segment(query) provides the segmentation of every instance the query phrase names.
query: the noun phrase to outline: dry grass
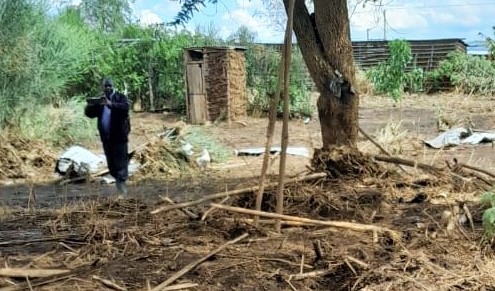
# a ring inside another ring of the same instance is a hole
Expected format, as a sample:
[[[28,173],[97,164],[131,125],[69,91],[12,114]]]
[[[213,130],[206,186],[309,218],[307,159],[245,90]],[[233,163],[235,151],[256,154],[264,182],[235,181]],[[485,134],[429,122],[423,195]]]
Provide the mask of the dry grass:
[[[401,232],[404,236],[399,240],[391,240],[384,235],[376,241],[371,234],[317,227],[285,227],[281,235],[272,235],[270,224],[255,229],[244,215],[231,214],[217,210],[209,214],[204,222],[193,221],[179,210],[152,216],[148,212],[158,206],[144,204],[137,199],[123,200],[108,199],[68,205],[60,209],[22,216],[22,224],[33,223],[44,230],[46,237],[71,237],[53,242],[38,243],[34,248],[28,248],[12,257],[8,264],[12,267],[53,268],[62,264],[72,270],[70,279],[47,284],[44,290],[70,290],[76,283],[84,290],[103,288],[90,278],[94,275],[110,280],[131,290],[143,290],[148,283],[154,287],[192,261],[207,254],[220,245],[245,232],[251,233],[248,240],[228,248],[183,277],[182,283],[191,282],[199,284],[198,290],[226,290],[252,290],[261,288],[289,290],[291,284],[298,290],[330,289],[337,290],[401,290],[405,288],[416,290],[451,290],[454,286],[478,290],[492,286],[495,282],[492,273],[493,261],[482,256],[482,246],[477,243],[482,234],[479,221],[475,221],[475,232],[460,228],[448,235],[440,222],[442,213],[450,204],[440,203],[411,204],[397,201],[399,197],[408,202],[416,195],[415,185],[425,180],[428,194],[452,190],[451,180],[442,180],[428,176],[418,180],[394,178],[385,179],[371,176],[363,179],[339,180],[318,180],[290,185],[285,192],[285,214],[325,220],[340,220],[385,226]],[[253,195],[249,193],[226,202],[235,206],[252,207]],[[273,212],[275,192],[265,195],[263,210]],[[298,274],[324,270],[326,275],[298,280]],[[12,226],[21,221],[6,219],[2,227]],[[201,215],[204,207],[189,209]],[[472,212],[478,214],[478,208],[471,204]],[[13,283],[23,287],[23,279]],[[42,280],[33,280],[32,284],[39,284]],[[315,243],[319,246],[320,253],[316,252]],[[10,252],[8,248],[2,246],[2,251]]]

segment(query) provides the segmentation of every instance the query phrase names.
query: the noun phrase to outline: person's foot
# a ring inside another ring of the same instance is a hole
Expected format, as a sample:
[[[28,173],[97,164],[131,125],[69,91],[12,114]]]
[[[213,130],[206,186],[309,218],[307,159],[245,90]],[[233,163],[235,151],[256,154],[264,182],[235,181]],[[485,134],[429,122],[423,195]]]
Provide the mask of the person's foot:
[[[119,194],[123,195],[127,195],[127,188],[125,184],[125,181],[117,181],[116,184],[116,186],[118,190]]]

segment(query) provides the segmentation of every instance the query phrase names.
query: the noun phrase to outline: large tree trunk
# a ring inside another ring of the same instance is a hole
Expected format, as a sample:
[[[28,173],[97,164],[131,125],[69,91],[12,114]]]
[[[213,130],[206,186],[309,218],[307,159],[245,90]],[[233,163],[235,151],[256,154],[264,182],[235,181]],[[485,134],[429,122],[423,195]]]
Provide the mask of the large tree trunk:
[[[358,135],[358,112],[359,98],[353,87],[355,83],[355,72],[353,60],[352,44],[350,38],[350,32],[348,12],[346,0],[314,0],[314,15],[309,14],[304,0],[296,0],[294,12],[294,31],[297,37],[297,41],[310,73],[320,93],[318,104],[318,112],[322,133],[323,149],[329,148],[333,146],[344,145],[355,147]],[[288,8],[288,0],[284,0],[284,6]]]

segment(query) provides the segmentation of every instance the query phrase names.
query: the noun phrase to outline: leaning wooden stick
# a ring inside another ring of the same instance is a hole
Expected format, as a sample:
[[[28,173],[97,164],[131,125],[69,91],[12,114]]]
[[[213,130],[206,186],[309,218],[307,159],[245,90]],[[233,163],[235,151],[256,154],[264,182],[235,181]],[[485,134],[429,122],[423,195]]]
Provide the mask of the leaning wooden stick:
[[[263,158],[263,162],[259,182],[255,205],[255,210],[261,211],[261,208],[265,184],[266,173],[268,169],[270,153],[272,144],[275,127],[277,116],[277,110],[281,92],[281,87],[284,65],[284,53],[282,53],[282,57],[281,61],[279,65],[279,75],[277,80],[275,97],[271,98],[271,102],[269,110],[269,120],[267,130],[267,139],[265,147],[265,153]],[[255,226],[258,226],[258,217],[255,217]]]
[[[153,287],[152,291],[157,291],[162,290],[169,285],[186,274],[193,269],[217,253],[221,251],[230,245],[234,244],[240,241],[245,238],[250,234],[245,233],[233,240],[227,242],[205,256],[197,260],[192,262],[176,273],[171,277],[154,288]]]
[[[390,157],[392,157],[392,155],[376,141],[370,136],[360,127],[359,128],[360,133],[374,145],[384,154]],[[406,172],[405,168],[400,164],[397,164],[397,165],[402,171]]]
[[[399,237],[399,233],[393,230],[386,228],[378,226],[364,224],[354,223],[342,221],[328,221],[316,220],[312,219],[272,213],[258,211],[237,207],[228,206],[216,204],[212,203],[211,206],[217,208],[229,211],[234,212],[252,215],[257,215],[261,217],[266,217],[276,219],[280,219],[290,221],[294,221],[316,225],[324,226],[347,229],[355,231],[375,231],[389,233],[392,237],[397,238]]]
[[[288,126],[289,128],[290,102],[289,96],[290,76],[290,72],[292,40],[293,13],[295,0],[289,0],[287,29],[286,31],[287,37],[286,37],[284,54],[285,52],[284,65],[284,96],[283,117],[283,121],[281,141],[281,150],[279,166],[278,184],[276,198],[276,212],[279,214],[283,214],[285,179],[285,172],[287,156],[287,151],[289,139],[289,133]],[[280,233],[281,229],[281,225],[280,220],[276,220],[275,230]]]
[[[212,200],[222,198],[229,196],[241,195],[244,194],[257,191],[259,188],[259,186],[252,186],[254,187],[245,188],[231,191],[223,192],[218,193],[206,196],[194,201],[179,203],[172,205],[168,205],[162,206],[150,212],[151,214],[155,214],[166,211],[203,204]],[[286,183],[292,183],[315,180],[322,178],[327,177],[327,173],[316,173],[303,177],[299,177],[287,180]],[[278,184],[277,182],[273,182],[265,185],[265,189],[276,187]]]

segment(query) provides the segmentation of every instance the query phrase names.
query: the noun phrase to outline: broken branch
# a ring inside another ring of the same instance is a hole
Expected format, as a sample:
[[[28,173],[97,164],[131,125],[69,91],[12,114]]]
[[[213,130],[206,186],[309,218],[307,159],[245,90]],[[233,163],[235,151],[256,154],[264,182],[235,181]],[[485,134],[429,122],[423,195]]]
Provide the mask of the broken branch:
[[[358,127],[361,134],[367,139],[374,145],[384,154],[387,156],[392,157],[392,155],[376,141],[370,136],[360,127]],[[402,171],[406,172],[406,170],[399,164],[398,166]]]
[[[195,283],[181,283],[183,284],[179,284],[171,286],[166,287],[160,290],[163,291],[167,291],[180,290],[187,289],[191,288],[196,287],[199,285]]]
[[[221,251],[230,245],[234,244],[245,238],[250,234],[246,233],[240,236],[233,240],[227,242],[216,249],[205,256],[195,261],[194,261],[187,265],[168,279],[151,290],[156,291],[163,290],[163,288],[169,285],[205,261],[217,253]]]
[[[396,238],[400,237],[399,236],[398,232],[382,227],[371,225],[362,224],[340,221],[324,221],[305,218],[266,212],[258,211],[237,207],[228,206],[211,203],[212,207],[234,212],[252,215],[258,215],[258,216],[284,220],[301,222],[316,225],[348,229],[356,231],[376,231],[389,233],[392,237]]]
[[[380,156],[374,156],[374,159],[378,161],[390,163],[412,167],[416,167],[425,171],[433,172],[435,173],[445,170],[442,168],[440,168],[428,165],[423,163],[419,163],[414,161],[408,160],[401,158],[396,157]]]
[[[168,205],[160,207],[150,212],[151,214],[155,214],[176,209],[202,204],[211,200],[222,198],[229,196],[239,195],[257,191],[259,188],[259,186],[254,186],[252,187],[246,188],[225,192],[223,192],[205,196],[197,200],[188,202],[179,203],[172,205]],[[313,180],[326,177],[328,175],[325,173],[317,173],[300,178],[295,178],[287,180],[286,183],[291,183],[307,181]],[[278,181],[265,185],[265,189],[276,187],[278,185]]]
[[[479,172],[489,176],[493,178],[495,178],[495,173],[493,173],[484,169],[469,165],[462,163],[458,163],[457,166]]]
[[[179,209],[185,214],[191,218],[191,219],[196,220],[198,219],[198,215],[192,212],[187,209],[183,208]],[[162,199],[172,205],[174,205],[177,203],[168,197],[161,197]]]

